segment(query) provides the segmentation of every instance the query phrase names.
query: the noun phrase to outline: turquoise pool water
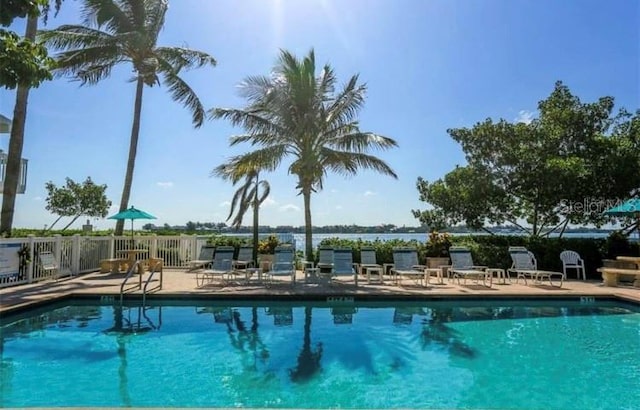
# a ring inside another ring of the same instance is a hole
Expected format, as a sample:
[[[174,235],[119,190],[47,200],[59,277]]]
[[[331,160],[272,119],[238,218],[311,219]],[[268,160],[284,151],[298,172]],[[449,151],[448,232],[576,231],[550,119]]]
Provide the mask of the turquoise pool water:
[[[66,406],[216,407],[365,408],[631,409],[640,407],[640,307],[612,302],[545,301],[437,302],[378,304],[275,304],[180,302],[167,301],[146,307],[76,302],[14,317],[2,318],[0,342],[0,405],[4,407]]]

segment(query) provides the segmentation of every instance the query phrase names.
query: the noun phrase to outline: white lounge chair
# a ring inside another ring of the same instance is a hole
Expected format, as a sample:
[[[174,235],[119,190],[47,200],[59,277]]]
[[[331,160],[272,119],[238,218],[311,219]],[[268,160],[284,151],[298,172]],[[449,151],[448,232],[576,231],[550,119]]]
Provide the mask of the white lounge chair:
[[[275,276],[289,276],[291,281],[292,287],[295,283],[295,264],[294,260],[295,252],[294,248],[290,246],[279,246],[275,248],[273,261],[270,265],[267,274],[267,283],[272,283]]]
[[[568,250],[566,250],[560,253],[560,258],[562,262],[563,266],[563,271],[564,279],[567,280],[567,269],[575,269],[577,273],[577,277],[579,280],[582,275],[582,281],[586,280],[586,274],[585,270],[584,261],[577,252]]]
[[[382,265],[378,264],[376,254],[375,248],[371,247],[362,247],[360,253],[360,258],[361,262],[357,267],[360,275],[364,275],[367,277],[367,281],[370,282],[372,274],[378,274],[381,283],[383,280],[383,270]]]
[[[250,268],[255,266],[253,259],[253,246],[249,245],[244,245],[239,248],[237,258],[233,261],[233,265],[234,269],[240,270]]]
[[[203,245],[200,250],[199,256],[197,260],[192,260],[188,262],[189,266],[188,270],[191,271],[200,268],[205,268],[209,267],[212,262],[213,262],[215,250],[215,246],[211,245]]]
[[[211,264],[211,268],[196,272],[196,281],[198,286],[202,286],[206,283],[212,282],[219,276],[223,283],[226,279],[224,275],[228,275],[232,270],[232,262],[235,250],[233,246],[218,246],[216,248],[213,260]]]
[[[516,274],[516,281],[522,278],[526,286],[528,276],[535,283],[540,283],[545,279],[549,280],[550,286],[555,286],[552,279],[554,276],[559,277],[560,281],[559,285],[556,287],[562,287],[564,276],[563,272],[558,272],[539,270],[537,266],[537,261],[534,255],[524,247],[509,247],[509,252],[513,263],[511,267],[508,271]]]
[[[353,276],[356,287],[358,284],[358,277],[356,269],[354,267],[352,249],[348,247],[338,248],[333,249],[333,268],[329,277],[330,283],[339,276]]]
[[[450,270],[453,279],[457,279],[460,285],[460,278],[464,278],[464,283],[466,283],[467,278],[471,278],[479,282],[481,278],[483,283],[487,287],[492,287],[492,279],[493,275],[487,271],[487,267],[474,265],[470,249],[466,247],[458,246],[450,246],[449,251],[451,262]]]
[[[425,270],[426,267],[418,263],[417,249],[410,247],[399,247],[393,249],[393,258],[394,264],[391,270],[392,275],[394,275],[396,284],[401,284],[402,277],[406,277],[412,279],[416,284],[420,283],[424,288]]]
[[[228,276],[237,276],[244,277],[245,282],[249,282],[250,278],[255,271],[257,271],[256,269],[252,269],[255,265],[253,259],[253,246],[241,246],[238,251],[238,255],[236,259],[232,260],[232,267],[230,272]]]
[[[316,266],[319,276],[328,276],[330,278],[333,273],[334,265],[334,251],[333,247],[327,246],[320,246],[318,249],[318,262]]]

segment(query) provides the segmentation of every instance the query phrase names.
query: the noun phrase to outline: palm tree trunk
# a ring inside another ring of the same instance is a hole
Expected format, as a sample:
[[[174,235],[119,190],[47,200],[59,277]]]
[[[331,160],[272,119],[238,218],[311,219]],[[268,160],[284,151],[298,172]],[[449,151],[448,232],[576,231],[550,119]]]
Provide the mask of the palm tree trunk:
[[[257,172],[255,177],[256,181],[256,187],[254,195],[253,204],[253,250],[252,255],[254,263],[258,263],[258,253],[259,231],[259,202],[258,189],[259,175]]]
[[[23,148],[28,98],[30,87],[18,84],[9,144],[5,178],[3,189],[3,196],[0,220],[0,235],[11,236],[17,188],[20,176],[21,160]],[[25,38],[35,42],[38,21],[37,17],[28,17],[25,33]]]
[[[142,77],[138,77],[136,89],[136,94],[134,108],[134,117],[132,127],[129,152],[127,167],[120,205],[119,212],[125,211],[128,207],[136,158],[140,127],[140,119],[141,115],[142,99],[144,84]],[[116,224],[115,233],[116,236],[120,236],[123,234],[124,224],[125,220],[118,220]]]
[[[311,190],[305,187],[303,190],[304,205],[305,219],[305,257],[308,262],[313,260],[312,231],[312,224],[310,204]]]

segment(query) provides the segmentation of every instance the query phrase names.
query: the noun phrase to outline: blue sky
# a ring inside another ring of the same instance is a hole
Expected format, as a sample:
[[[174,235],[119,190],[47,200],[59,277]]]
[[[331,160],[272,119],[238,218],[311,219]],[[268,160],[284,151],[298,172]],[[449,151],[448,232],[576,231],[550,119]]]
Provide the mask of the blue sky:
[[[301,56],[314,47],[318,65],[329,62],[343,83],[356,72],[368,86],[366,104],[360,115],[361,128],[395,138],[399,148],[378,153],[399,175],[398,181],[367,171],[348,179],[331,173],[326,179],[325,190],[312,197],[313,225],[351,224],[364,225],[390,224],[417,226],[410,209],[422,208],[415,185],[418,175],[433,181],[465,161],[461,149],[446,133],[447,128],[468,127],[489,117],[515,121],[535,118],[538,101],[549,96],[556,80],[562,80],[583,101],[593,101],[602,96],[615,96],[616,106],[634,110],[640,107],[640,2],[632,0],[595,1],[515,0],[454,1],[396,0],[172,0],[158,45],[186,46],[212,54],[219,66],[187,72],[184,76],[207,107],[241,107],[245,103],[237,94],[237,84],[248,75],[268,75],[282,47]],[[132,68],[125,63],[99,85],[82,87],[66,79],[57,79],[31,91],[23,156],[29,159],[28,189],[17,198],[14,227],[42,228],[57,218],[45,210],[47,180],[63,186],[66,176],[81,182],[89,175],[96,183],[108,185],[107,194],[117,212],[125,171],[133,109],[134,83],[128,82]],[[145,88],[140,139],[130,204],[157,216],[156,224],[183,224],[188,221],[225,222],[234,189],[229,183],[209,176],[211,170],[232,155],[244,152],[246,148],[228,148],[228,136],[240,132],[221,121],[209,121],[200,129],[192,128],[189,112],[173,101],[163,87]],[[261,210],[261,225],[304,225],[303,203],[294,188],[297,181],[283,170],[266,176],[272,187],[271,196]],[[50,18],[47,28],[79,21],[79,2],[67,0],[58,16]],[[15,92],[0,90],[0,113],[12,117]],[[91,220],[98,228],[113,228],[113,220]],[[6,150],[9,135],[0,135],[0,147]],[[23,22],[17,22],[13,28],[23,33]],[[78,228],[87,218],[75,222]]]

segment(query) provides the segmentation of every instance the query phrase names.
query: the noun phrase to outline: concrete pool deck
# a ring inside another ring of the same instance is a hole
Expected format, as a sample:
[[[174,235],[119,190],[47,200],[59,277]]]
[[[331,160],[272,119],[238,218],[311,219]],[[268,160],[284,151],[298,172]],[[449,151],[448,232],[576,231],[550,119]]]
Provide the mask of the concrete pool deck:
[[[433,278],[429,288],[424,288],[406,279],[402,280],[403,286],[397,286],[385,277],[385,284],[367,284],[366,279],[361,278],[356,288],[352,277],[340,279],[340,283],[331,284],[305,283],[304,274],[298,270],[296,277],[296,284],[292,287],[283,278],[279,278],[269,287],[255,281],[243,285],[239,280],[222,285],[219,281],[199,288],[196,284],[196,273],[183,270],[164,269],[162,289],[147,293],[150,298],[165,297],[179,298],[242,299],[265,299],[269,298],[316,299],[332,296],[349,296],[357,299],[394,298],[430,299],[463,298],[498,298],[567,297],[613,297],[633,302],[640,303],[640,289],[629,286],[613,287],[602,286],[602,282],[570,280],[565,281],[562,288],[552,287],[547,284],[536,285],[516,283],[514,277],[510,283],[501,284],[494,278],[492,289],[468,280],[466,285],[445,279],[443,284],[435,284]],[[126,274],[100,273],[96,272],[70,278],[64,278],[57,281],[50,280],[0,289],[0,315],[20,310],[70,296],[110,296],[119,297],[121,284]],[[125,294],[125,298],[140,297],[142,293],[139,289]],[[134,275],[127,284],[127,288],[137,282],[138,277]],[[155,277],[148,287],[153,289],[159,282]],[[147,278],[150,273],[146,273],[142,279]]]

